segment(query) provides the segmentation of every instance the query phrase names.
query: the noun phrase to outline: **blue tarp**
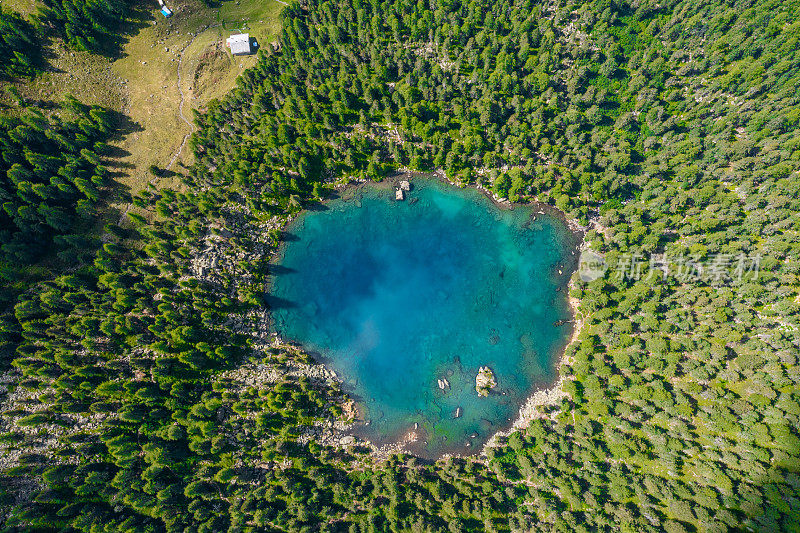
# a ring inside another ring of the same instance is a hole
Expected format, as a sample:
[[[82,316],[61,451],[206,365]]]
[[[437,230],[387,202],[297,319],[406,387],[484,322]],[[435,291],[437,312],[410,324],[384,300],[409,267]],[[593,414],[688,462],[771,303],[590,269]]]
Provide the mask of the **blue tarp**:
[[[172,12],[169,8],[165,7],[164,6],[161,10],[161,13],[165,16],[163,17],[168,18],[172,16]]]

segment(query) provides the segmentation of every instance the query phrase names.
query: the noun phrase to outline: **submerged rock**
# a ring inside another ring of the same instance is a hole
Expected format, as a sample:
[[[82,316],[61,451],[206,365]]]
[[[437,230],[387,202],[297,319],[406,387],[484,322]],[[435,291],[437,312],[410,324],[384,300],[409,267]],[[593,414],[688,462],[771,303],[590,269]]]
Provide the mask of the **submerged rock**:
[[[496,382],[493,371],[487,366],[481,366],[476,377],[476,391],[478,395],[484,397],[488,396],[490,390],[496,386]]]

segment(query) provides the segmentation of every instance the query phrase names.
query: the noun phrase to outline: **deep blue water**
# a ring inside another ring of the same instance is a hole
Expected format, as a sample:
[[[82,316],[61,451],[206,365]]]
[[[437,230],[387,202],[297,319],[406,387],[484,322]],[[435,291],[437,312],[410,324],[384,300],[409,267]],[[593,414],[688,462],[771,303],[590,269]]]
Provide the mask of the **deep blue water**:
[[[571,332],[571,324],[556,326],[555,321],[572,319],[566,299],[566,285],[573,268],[575,239],[561,219],[526,208],[500,210],[475,189],[459,189],[431,180],[417,179],[405,202],[395,202],[393,189],[369,186],[351,192],[352,198],[329,201],[324,210],[306,212],[288,227],[289,238],[270,288],[273,322],[279,334],[318,354],[344,381],[346,390],[360,402],[365,422],[355,432],[377,443],[396,441],[419,424],[420,442],[409,448],[417,455],[434,458],[446,452],[473,453],[496,431],[509,425],[528,396],[537,388],[555,380],[554,364]],[[476,395],[475,376],[483,364],[493,369],[498,385],[487,398]],[[441,391],[436,380],[447,378],[450,390]],[[460,419],[454,416],[460,406]]]

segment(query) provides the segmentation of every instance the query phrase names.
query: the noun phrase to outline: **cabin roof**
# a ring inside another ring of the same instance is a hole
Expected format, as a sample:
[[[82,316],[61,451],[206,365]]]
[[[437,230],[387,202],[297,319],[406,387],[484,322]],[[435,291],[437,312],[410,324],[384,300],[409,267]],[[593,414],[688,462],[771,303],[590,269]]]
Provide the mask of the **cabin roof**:
[[[250,36],[246,33],[242,34],[238,34],[232,35],[227,39],[227,43],[231,50],[231,53],[235,55],[240,54],[247,54],[251,53]]]

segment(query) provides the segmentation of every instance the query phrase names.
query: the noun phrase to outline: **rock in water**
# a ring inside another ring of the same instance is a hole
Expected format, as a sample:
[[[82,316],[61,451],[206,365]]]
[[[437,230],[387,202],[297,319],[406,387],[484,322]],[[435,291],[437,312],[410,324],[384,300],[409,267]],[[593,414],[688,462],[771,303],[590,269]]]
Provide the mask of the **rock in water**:
[[[462,409],[459,405],[456,410],[454,416],[454,418],[460,418],[462,413]]]
[[[488,396],[490,390],[496,386],[496,382],[493,371],[488,366],[481,366],[476,377],[476,391],[478,395],[484,397]]]

